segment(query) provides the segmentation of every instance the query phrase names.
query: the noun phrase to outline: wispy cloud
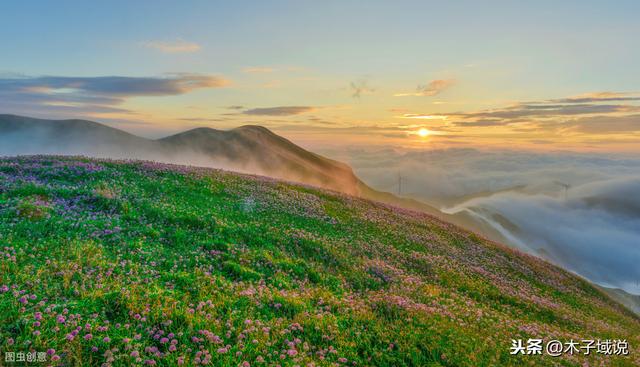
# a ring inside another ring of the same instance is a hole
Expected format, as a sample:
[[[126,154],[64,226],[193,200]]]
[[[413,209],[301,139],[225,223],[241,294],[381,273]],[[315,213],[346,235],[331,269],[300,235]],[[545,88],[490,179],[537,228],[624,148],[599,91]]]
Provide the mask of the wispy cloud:
[[[6,111],[12,111],[16,113],[25,113],[35,111],[65,112],[83,114],[90,113],[131,112],[119,107],[126,99],[139,96],[167,96],[184,94],[198,89],[219,88],[228,85],[229,81],[221,77],[209,75],[177,73],[156,77],[139,77],[117,76],[84,77],[50,76],[27,77],[29,76],[0,78],[0,108]]]
[[[352,92],[352,97],[355,98],[360,98],[362,95],[371,94],[376,90],[370,86],[368,80],[364,79],[360,79],[350,83],[350,87]]]
[[[516,132],[516,124],[521,132],[525,127],[528,131],[539,130],[556,131],[567,130],[578,133],[588,134],[609,133],[624,133],[640,131],[640,106],[633,102],[640,101],[640,96],[632,93],[600,92],[565,98],[522,102],[499,108],[466,112],[434,113],[404,113],[396,118],[432,120],[441,120],[449,127],[488,127],[509,126]]]
[[[77,92],[83,92],[87,95],[112,96],[149,96],[182,94],[196,89],[224,87],[230,83],[226,79],[216,76],[197,74],[175,73],[159,77],[138,77],[116,76],[86,77],[47,76],[0,79],[0,86],[2,91],[6,91],[53,94],[58,95]]]
[[[435,120],[446,120],[448,116],[444,115],[440,115],[434,114],[435,115],[425,114],[421,114],[405,113],[397,117],[403,118],[410,119],[414,119]]]
[[[587,93],[576,96],[560,99],[553,99],[548,102],[555,103],[583,103],[604,102],[627,101],[640,101],[640,96],[637,95],[637,93],[619,92],[597,92],[593,93]]]
[[[253,115],[276,116],[284,116],[299,115],[304,113],[311,112],[316,110],[316,108],[311,106],[280,106],[278,107],[259,108],[249,109],[244,111],[241,113],[248,115]]]
[[[180,39],[169,41],[152,41],[142,43],[146,47],[157,50],[164,53],[192,53],[200,51],[202,47],[198,44],[194,42],[191,42]]]
[[[417,87],[415,92],[403,93],[399,93],[393,95],[397,97],[412,96],[434,96],[439,94],[454,84],[456,82],[452,79],[439,79],[437,80],[433,80],[425,85],[420,85]]]
[[[640,132],[640,114],[632,114],[634,115],[620,116],[596,116],[580,118],[568,121],[563,125],[568,129],[573,130],[578,132],[594,134],[604,134],[621,133]]]
[[[449,114],[452,115],[467,118],[498,118],[506,120],[522,118],[531,118],[559,116],[620,113],[639,111],[640,107],[636,106],[624,105],[583,104],[550,104],[546,105],[528,104],[518,104],[507,108],[469,113],[453,114]]]

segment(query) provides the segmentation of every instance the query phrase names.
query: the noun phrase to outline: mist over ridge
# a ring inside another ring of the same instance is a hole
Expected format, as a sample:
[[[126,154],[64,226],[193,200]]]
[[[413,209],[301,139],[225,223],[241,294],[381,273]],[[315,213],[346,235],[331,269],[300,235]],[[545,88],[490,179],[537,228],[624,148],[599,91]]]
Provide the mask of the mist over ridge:
[[[248,125],[229,130],[218,130],[210,128],[197,128],[160,139],[147,139],[91,121],[83,120],[47,120],[11,115],[0,115],[0,155],[60,154],[122,159],[140,159],[232,170],[238,172],[262,175],[314,185],[359,196],[364,185],[347,165],[307,151],[263,127]]]

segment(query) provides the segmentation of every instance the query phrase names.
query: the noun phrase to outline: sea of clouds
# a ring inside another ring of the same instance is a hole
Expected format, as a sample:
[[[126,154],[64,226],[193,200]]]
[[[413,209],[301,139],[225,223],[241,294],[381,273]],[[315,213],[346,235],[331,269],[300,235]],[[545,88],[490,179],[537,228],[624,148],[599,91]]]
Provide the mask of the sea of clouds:
[[[406,151],[387,149],[371,151],[353,149],[342,151],[326,151],[328,155],[351,164],[357,175],[376,189],[398,192],[398,176],[402,181],[402,194],[427,202],[450,214],[465,212],[479,222],[490,225],[504,237],[510,245],[546,258],[600,285],[619,288],[634,294],[640,294],[640,159],[632,156],[558,152],[552,153],[538,153],[511,151],[486,151],[471,149],[452,149],[429,151]]]

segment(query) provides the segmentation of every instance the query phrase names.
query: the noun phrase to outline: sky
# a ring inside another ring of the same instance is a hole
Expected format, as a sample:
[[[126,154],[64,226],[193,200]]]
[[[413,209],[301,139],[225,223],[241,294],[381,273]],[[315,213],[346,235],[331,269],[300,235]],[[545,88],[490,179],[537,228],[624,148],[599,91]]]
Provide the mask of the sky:
[[[86,118],[148,137],[160,137],[195,127],[230,128],[247,124],[263,125],[310,149],[327,149],[333,146],[368,147],[397,147],[409,149],[488,148],[557,151],[637,153],[640,149],[640,29],[638,1],[541,1],[531,2],[495,1],[230,1],[121,1],[98,2],[62,1],[0,2],[0,112],[47,118]]]

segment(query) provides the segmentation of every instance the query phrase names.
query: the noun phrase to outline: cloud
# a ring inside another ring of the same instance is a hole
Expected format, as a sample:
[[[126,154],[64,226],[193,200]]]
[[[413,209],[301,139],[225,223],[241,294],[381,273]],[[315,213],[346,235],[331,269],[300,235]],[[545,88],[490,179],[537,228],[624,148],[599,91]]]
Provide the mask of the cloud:
[[[26,93],[62,95],[77,92],[88,93],[88,98],[95,98],[91,96],[107,96],[118,97],[174,95],[183,94],[199,88],[214,88],[226,86],[229,82],[221,77],[199,74],[178,73],[160,77],[137,77],[115,76],[91,77],[72,77],[50,76],[19,78],[0,79],[0,90]]]
[[[640,158],[634,156],[566,153],[539,153],[455,148],[439,150],[421,150],[341,148],[337,151],[324,151],[329,157],[349,163],[360,178],[376,189],[396,192],[398,173],[403,177],[403,193],[440,208],[449,208],[449,212],[464,215],[471,211],[477,220],[503,234],[510,244],[536,254],[553,258],[555,262],[596,282],[640,293],[640,287],[636,282],[640,277],[640,207]],[[558,183],[570,184],[565,200],[564,187]]]
[[[192,53],[197,52],[201,50],[201,46],[195,42],[191,42],[185,41],[181,39],[177,39],[172,41],[155,41],[145,42],[144,44],[146,47],[154,49],[164,53]]]
[[[640,221],[640,176],[629,176],[588,183],[569,188],[566,196],[531,195],[512,192],[501,193],[471,200],[459,206],[457,210],[467,212],[499,231],[515,245],[528,252],[542,256],[603,286],[620,288],[639,295],[640,263]]]
[[[608,114],[612,113],[640,111],[640,107],[627,105],[613,105],[591,104],[562,104],[546,105],[524,104],[518,104],[508,108],[470,113],[452,114],[450,115],[466,118],[488,118],[513,119],[527,117],[527,118],[540,117],[581,115],[594,114]]]
[[[362,95],[371,94],[375,91],[375,89],[371,87],[366,79],[360,79],[350,83],[350,87],[352,92],[352,97],[355,98],[360,98]]]
[[[184,118],[183,118],[178,119],[182,121],[197,122],[218,122],[227,121],[227,119],[223,118],[215,118],[195,117],[186,117]]]
[[[447,126],[468,127],[487,127],[508,126],[515,131],[528,126],[529,131],[538,130],[546,130],[550,132],[560,132],[570,130],[581,134],[602,133],[622,133],[638,131],[638,116],[640,106],[632,102],[640,101],[640,97],[630,93],[604,92],[596,92],[567,98],[522,102],[499,108],[465,112],[454,112],[433,114],[427,113],[406,113],[395,117],[402,118],[425,119],[437,119],[446,120]],[[628,102],[618,104],[610,102]]]
[[[635,93],[611,92],[596,92],[592,93],[587,93],[572,97],[565,98],[561,99],[553,99],[548,102],[555,103],[582,103],[603,102],[626,101],[639,101],[640,97]]]
[[[248,115],[253,115],[276,116],[285,116],[298,115],[309,112],[315,111],[317,109],[315,107],[307,106],[282,106],[278,107],[256,108],[243,111],[242,113]]]
[[[305,120],[314,124],[317,124],[327,126],[335,126],[339,125],[339,123],[334,121],[332,121],[322,118],[315,116],[309,116],[305,118]],[[297,126],[301,126],[301,124],[296,124]],[[316,126],[318,125],[313,125]]]
[[[245,73],[271,73],[275,71],[275,69],[274,68],[266,67],[247,67],[242,70]]]
[[[399,116],[398,115],[399,118],[414,119],[435,120],[446,120],[448,116],[436,114],[420,114],[406,113]]]
[[[454,122],[454,126],[465,127],[484,127],[501,126],[505,125],[505,121],[497,118],[486,118],[484,119],[480,119],[472,121],[458,121]]]
[[[117,76],[85,77],[47,76],[30,77],[26,76],[0,78],[0,109],[17,113],[43,112],[72,113],[84,114],[89,113],[108,113],[113,112],[132,113],[119,107],[127,98],[142,96],[167,96],[184,94],[198,89],[217,88],[230,84],[227,80],[217,76],[181,73],[174,73],[159,77],[139,77]]]
[[[565,125],[570,129],[584,133],[597,134],[623,133],[636,132],[640,132],[640,114],[633,114],[635,115],[619,116],[597,116],[581,118],[569,121]]]
[[[437,80],[431,80],[428,84],[424,85],[420,85],[417,87],[415,92],[407,93],[400,93],[393,95],[397,97],[410,96],[434,96],[439,94],[451,86],[456,82],[451,79],[439,79]]]
[[[547,154],[527,152],[503,151],[488,151],[466,148],[456,149],[424,150],[399,150],[394,153],[373,151],[369,152],[357,152],[347,151],[337,158],[344,160],[351,164],[359,176],[379,189],[389,189],[388,184],[393,184],[395,176],[389,172],[400,172],[407,177],[407,192],[413,193],[419,198],[435,205],[453,205],[472,195],[499,191],[523,185],[528,186],[532,193],[550,193],[557,192],[559,188],[552,181],[570,182],[574,185],[640,172],[640,159],[626,160],[616,157],[581,154]]]

